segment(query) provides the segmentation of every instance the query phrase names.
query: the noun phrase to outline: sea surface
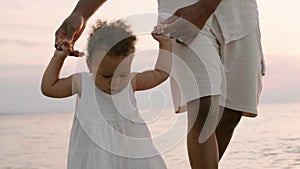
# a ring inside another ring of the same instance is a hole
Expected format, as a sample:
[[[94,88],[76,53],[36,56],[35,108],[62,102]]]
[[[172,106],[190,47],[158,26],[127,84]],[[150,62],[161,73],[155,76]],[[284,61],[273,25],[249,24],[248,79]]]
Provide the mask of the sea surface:
[[[255,118],[243,118],[235,132],[233,139],[219,165],[221,169],[300,169],[300,103],[291,103],[287,104],[266,104],[259,107],[260,115]],[[29,113],[24,114],[20,113],[15,113],[11,114],[0,114],[0,169],[62,169],[66,168],[67,154],[70,131],[73,117],[73,113]],[[185,143],[186,139],[182,139],[179,143],[175,145],[169,150],[162,153],[169,169],[190,169]],[[153,136],[169,124],[168,120],[163,120],[156,124],[150,127]],[[173,113],[169,116],[176,116]]]

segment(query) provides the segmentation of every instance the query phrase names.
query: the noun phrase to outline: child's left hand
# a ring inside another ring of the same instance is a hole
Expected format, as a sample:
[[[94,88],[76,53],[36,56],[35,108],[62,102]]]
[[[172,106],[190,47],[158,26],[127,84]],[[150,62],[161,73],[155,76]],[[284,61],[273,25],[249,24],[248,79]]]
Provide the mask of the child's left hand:
[[[163,34],[164,30],[164,26],[161,24],[160,24],[156,26],[155,25],[154,29],[151,34],[152,34],[153,38],[158,41],[161,42],[170,42],[170,38],[171,39],[169,35]]]
[[[54,57],[55,56],[62,58],[66,58],[69,54],[71,57],[70,52],[71,54],[70,50],[65,49],[61,50],[56,49],[54,53]],[[76,52],[76,55],[73,55],[74,53],[71,55],[75,57],[80,57],[84,56],[84,52],[74,51],[72,52]]]

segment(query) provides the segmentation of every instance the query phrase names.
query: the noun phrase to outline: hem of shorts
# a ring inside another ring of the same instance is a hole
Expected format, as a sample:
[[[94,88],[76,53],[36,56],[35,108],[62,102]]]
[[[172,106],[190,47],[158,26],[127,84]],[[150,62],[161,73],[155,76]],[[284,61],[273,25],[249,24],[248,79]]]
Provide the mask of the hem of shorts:
[[[233,106],[229,105],[223,106],[225,105],[220,105],[226,108],[238,111],[241,111],[243,113],[242,116],[254,118],[257,117],[258,114],[257,111],[253,111],[252,109],[252,111],[248,109],[244,108],[240,108]]]
[[[196,99],[198,99],[209,96],[214,96],[221,95],[221,91],[216,91],[214,92],[203,94],[201,96],[193,98],[188,99],[185,105],[181,105],[177,107],[175,107],[175,113],[178,114],[182,113],[187,112],[187,107],[186,105],[187,103]]]

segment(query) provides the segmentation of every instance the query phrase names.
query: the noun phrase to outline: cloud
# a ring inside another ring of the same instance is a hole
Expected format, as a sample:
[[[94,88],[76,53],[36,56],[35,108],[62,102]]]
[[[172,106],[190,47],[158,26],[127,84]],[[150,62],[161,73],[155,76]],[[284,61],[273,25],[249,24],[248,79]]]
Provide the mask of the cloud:
[[[37,42],[24,40],[18,39],[10,39],[0,38],[0,45],[9,44],[13,44],[18,46],[29,47],[37,46],[38,44]]]
[[[11,80],[22,79],[25,77],[34,77],[41,78],[43,73],[46,68],[47,64],[0,64],[0,81],[6,80],[9,79]],[[69,59],[67,64],[66,62],[63,67],[61,72],[61,76],[67,76],[73,73],[78,72],[86,71],[87,69],[86,64],[85,66],[85,61],[82,57],[80,61],[74,59],[74,60]]]
[[[20,72],[20,73],[22,72],[28,74],[37,72],[41,72],[44,68],[44,65],[39,65],[35,64],[37,65],[31,64],[26,65],[24,64],[25,65],[11,64],[0,64],[0,76],[3,72],[3,74],[6,74],[14,72]]]
[[[53,25],[51,26],[52,25],[47,24],[49,25],[44,24],[46,25],[35,23],[22,23],[17,21],[13,22],[11,20],[11,23],[4,23],[6,24],[0,23],[0,30],[4,32],[8,32],[8,30],[13,32],[16,31],[22,31],[22,32],[26,31],[44,33],[53,32],[53,28],[51,27],[54,26],[56,26],[57,25],[53,23]]]

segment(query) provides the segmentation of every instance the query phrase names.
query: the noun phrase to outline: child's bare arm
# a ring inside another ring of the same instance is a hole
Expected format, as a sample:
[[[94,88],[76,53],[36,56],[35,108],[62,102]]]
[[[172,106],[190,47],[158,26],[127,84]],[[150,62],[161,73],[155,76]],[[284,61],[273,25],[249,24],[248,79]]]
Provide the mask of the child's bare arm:
[[[165,35],[159,35],[154,32],[152,34],[153,38],[159,41],[159,53],[157,61],[154,70],[151,70],[136,74],[136,75],[133,80],[133,88],[137,91],[142,90],[146,90],[154,87],[160,84],[166,80],[169,76],[172,64],[172,47],[171,42],[169,37]]]
[[[56,50],[54,54],[43,75],[41,86],[41,90],[43,94],[49,97],[58,98],[62,98],[70,96],[76,93],[76,86],[71,85],[77,83],[73,83],[73,79],[74,80],[76,81],[76,77],[78,79],[79,74],[74,74],[68,77],[64,78],[59,78],[59,75],[64,62],[68,54],[67,53],[62,51]]]

